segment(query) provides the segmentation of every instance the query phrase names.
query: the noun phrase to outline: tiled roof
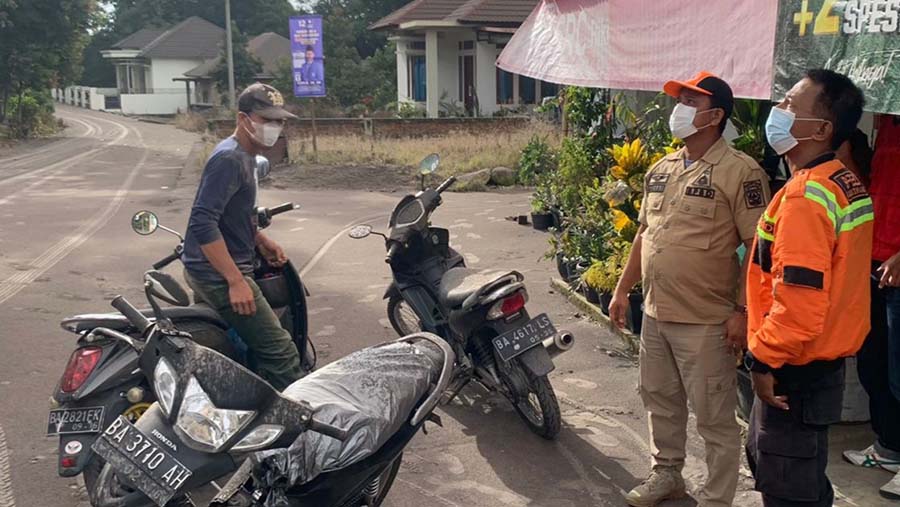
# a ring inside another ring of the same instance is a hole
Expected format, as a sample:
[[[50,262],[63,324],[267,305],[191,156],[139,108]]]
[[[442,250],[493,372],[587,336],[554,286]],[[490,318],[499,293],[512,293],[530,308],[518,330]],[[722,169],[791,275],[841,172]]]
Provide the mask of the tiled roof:
[[[249,52],[263,64],[263,73],[274,76],[283,60],[290,60],[291,56],[290,41],[286,38],[273,32],[269,32],[260,35],[250,40],[247,47]]]
[[[112,47],[114,49],[124,49],[141,50],[148,44],[164,33],[164,30],[148,29],[142,29],[115,43]]]
[[[210,22],[198,17],[190,17],[166,30],[144,29],[138,31],[113,45],[112,49],[130,49],[140,51],[140,56],[149,58],[192,59],[206,59],[215,58],[220,52],[225,39],[225,30]]]
[[[415,0],[371,25],[370,30],[395,28],[404,23],[415,21],[455,21],[463,24],[510,25],[516,25],[521,24],[538,4],[539,0]]]

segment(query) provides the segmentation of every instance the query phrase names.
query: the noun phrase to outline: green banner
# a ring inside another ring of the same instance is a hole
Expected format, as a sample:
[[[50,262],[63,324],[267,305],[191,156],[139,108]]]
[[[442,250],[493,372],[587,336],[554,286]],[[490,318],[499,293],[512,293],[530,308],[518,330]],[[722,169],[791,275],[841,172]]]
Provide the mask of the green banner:
[[[775,71],[773,83],[773,99],[780,100],[795,83],[802,78],[807,69],[826,68],[848,75],[866,94],[866,110],[885,113],[900,113],[900,0],[779,0],[779,14],[775,48]]]

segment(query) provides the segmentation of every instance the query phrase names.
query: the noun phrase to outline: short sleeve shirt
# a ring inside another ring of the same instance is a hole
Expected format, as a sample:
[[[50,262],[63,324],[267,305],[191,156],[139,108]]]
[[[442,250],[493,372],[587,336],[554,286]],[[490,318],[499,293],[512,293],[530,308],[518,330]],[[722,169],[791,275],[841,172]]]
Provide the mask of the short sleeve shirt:
[[[767,175],[751,157],[728,146],[721,138],[698,160],[686,166],[684,149],[666,156],[650,169],[645,177],[644,197],[640,212],[640,221],[646,228],[642,237],[642,267],[645,313],[652,318],[666,322],[714,325],[724,323],[735,310],[740,271],[736,250],[743,243],[753,240],[759,218],[768,204],[770,192]]]

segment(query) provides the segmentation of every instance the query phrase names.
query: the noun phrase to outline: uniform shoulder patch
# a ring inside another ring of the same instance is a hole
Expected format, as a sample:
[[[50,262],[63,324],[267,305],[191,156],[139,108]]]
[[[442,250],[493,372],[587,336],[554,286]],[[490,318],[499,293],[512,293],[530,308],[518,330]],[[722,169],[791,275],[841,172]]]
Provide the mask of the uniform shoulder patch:
[[[766,206],[764,190],[762,180],[756,179],[758,180],[747,181],[743,182],[743,191],[746,205],[748,209],[764,208]]]
[[[868,197],[868,193],[864,185],[853,172],[846,168],[838,171],[830,176],[831,180],[840,187],[849,202],[854,202]]]

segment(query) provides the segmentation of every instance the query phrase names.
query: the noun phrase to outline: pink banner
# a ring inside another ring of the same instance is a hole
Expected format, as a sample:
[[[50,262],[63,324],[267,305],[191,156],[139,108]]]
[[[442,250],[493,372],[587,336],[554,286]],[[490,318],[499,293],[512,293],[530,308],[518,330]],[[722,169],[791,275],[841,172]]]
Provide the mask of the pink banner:
[[[659,91],[666,80],[688,78],[700,70],[712,71],[730,83],[736,96],[763,99],[771,98],[777,3],[771,0],[742,0],[738,2],[705,0],[543,0],[516,33],[498,59],[498,65],[508,71],[551,82],[606,88]]]

